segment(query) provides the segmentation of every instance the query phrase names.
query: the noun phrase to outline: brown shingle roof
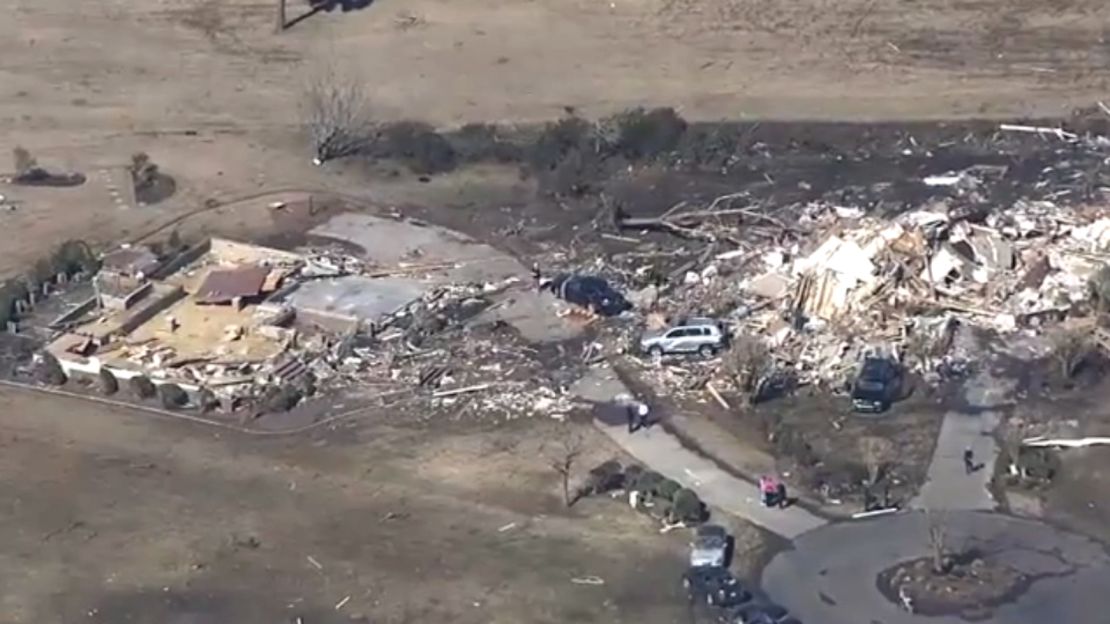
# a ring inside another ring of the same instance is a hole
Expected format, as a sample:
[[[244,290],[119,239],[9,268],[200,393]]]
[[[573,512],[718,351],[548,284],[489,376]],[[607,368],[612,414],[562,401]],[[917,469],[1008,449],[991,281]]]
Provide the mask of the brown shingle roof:
[[[245,266],[232,269],[213,269],[208,273],[195,294],[197,303],[206,304],[227,303],[238,297],[252,297],[260,294],[265,280],[270,271],[267,267]]]

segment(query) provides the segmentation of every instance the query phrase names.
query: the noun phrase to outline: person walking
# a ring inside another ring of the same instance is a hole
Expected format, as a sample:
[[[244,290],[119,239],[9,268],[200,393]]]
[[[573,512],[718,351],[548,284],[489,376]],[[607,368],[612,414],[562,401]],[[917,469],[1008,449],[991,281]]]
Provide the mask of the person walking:
[[[628,433],[633,433],[641,428],[646,428],[648,425],[648,415],[650,411],[647,405],[638,401],[632,401],[626,407],[626,413],[628,428]]]
[[[963,462],[966,474],[970,475],[975,470],[974,457],[973,451],[970,446],[964,449],[963,458]]]

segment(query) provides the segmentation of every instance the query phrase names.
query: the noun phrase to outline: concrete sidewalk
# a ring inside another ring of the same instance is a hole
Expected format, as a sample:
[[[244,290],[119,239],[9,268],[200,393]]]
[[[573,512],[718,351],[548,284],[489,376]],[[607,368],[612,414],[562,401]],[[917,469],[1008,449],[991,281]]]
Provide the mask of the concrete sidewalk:
[[[936,510],[993,510],[997,505],[989,489],[993,476],[999,449],[993,434],[1002,419],[1001,413],[992,409],[1004,405],[1009,399],[1012,383],[992,376],[989,371],[982,371],[969,381],[964,392],[968,406],[964,412],[949,412],[944,419],[925,481],[918,496],[911,504],[914,508]],[[977,469],[969,475],[965,469],[963,459],[964,450],[969,448],[973,451],[973,461]]]
[[[994,510],[995,502],[989,490],[998,451],[992,432],[999,422],[999,415],[995,412],[985,412],[973,415],[954,412],[949,412],[944,419],[928,471],[927,478],[918,495],[911,504],[914,508],[936,510]],[[966,473],[963,461],[963,451],[971,447],[978,469],[970,474]]]
[[[797,506],[781,509],[768,509],[761,504],[758,488],[753,484],[730,475],[712,462],[683,446],[679,440],[658,426],[631,434],[627,432],[627,423],[620,419],[613,423],[597,421],[597,426],[627,452],[648,467],[695,491],[707,504],[742,518],[784,537],[790,539],[824,525],[826,521]],[[611,403],[617,396],[628,393],[627,388],[606,364],[592,368],[571,388],[571,392],[583,399],[600,404]]]

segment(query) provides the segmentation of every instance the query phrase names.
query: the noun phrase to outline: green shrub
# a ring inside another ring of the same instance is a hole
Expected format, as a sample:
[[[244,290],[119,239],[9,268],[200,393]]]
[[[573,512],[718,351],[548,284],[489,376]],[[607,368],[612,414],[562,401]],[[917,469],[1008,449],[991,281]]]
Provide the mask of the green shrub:
[[[432,174],[448,172],[456,168],[458,163],[458,156],[453,146],[430,125],[418,122],[402,121],[386,125],[378,138],[376,150],[380,155],[400,160],[417,174]]]
[[[281,413],[286,412],[294,408],[303,398],[301,390],[291,385],[271,386],[262,398],[262,405],[263,411],[273,413]]]
[[[55,386],[60,386],[66,383],[67,377],[58,360],[51,353],[43,352],[36,370],[36,377],[42,383]]]
[[[645,493],[649,493],[654,495],[660,484],[664,481],[664,477],[660,473],[653,471],[644,471],[638,476],[632,489]]]
[[[673,109],[674,108],[656,108],[646,111],[642,108],[632,109],[618,115],[613,120],[618,130],[616,149],[619,153],[630,160],[650,159],[675,150],[686,131],[687,124]]]
[[[529,161],[539,177],[541,190],[556,195],[581,195],[590,191],[603,177],[605,159],[610,151],[607,143],[597,132],[592,124],[576,116],[571,116],[546,125],[531,147]]]
[[[519,162],[522,158],[522,150],[518,145],[500,138],[497,126],[491,124],[471,123],[465,125],[449,136],[449,140],[461,160],[472,162],[490,161],[504,163]]]
[[[81,240],[68,240],[60,245],[52,258],[52,263],[57,272],[72,275],[79,272],[91,274],[96,272],[99,268],[100,264],[98,260],[87,243]]]
[[[106,396],[114,395],[119,389],[118,381],[114,374],[106,367],[101,367],[98,376],[98,384],[100,392]]]
[[[664,479],[656,486],[655,495],[660,498],[670,501],[672,501],[676,495],[683,487],[675,481],[668,479]]]
[[[143,399],[149,399],[153,397],[157,394],[157,389],[150,379],[144,376],[140,375],[129,379],[128,384],[131,392],[136,398]]]
[[[634,489],[635,484],[644,471],[641,466],[633,464],[625,468],[623,477],[623,481],[625,489],[628,490]]]
[[[708,516],[707,508],[697,495],[693,490],[682,488],[675,494],[671,511],[672,518],[676,521],[692,524],[703,522]]]
[[[27,290],[26,285],[18,281],[11,281],[0,284],[0,331],[5,331],[7,323],[16,319],[16,302],[27,298]]]
[[[585,490],[590,493],[597,494],[603,493],[618,489],[622,487],[624,483],[624,477],[621,464],[616,461],[611,460],[603,463],[590,470],[586,481]]]
[[[199,410],[203,413],[207,413],[216,409],[219,405],[219,399],[209,388],[203,388],[198,392],[196,404]]]
[[[179,386],[172,383],[165,383],[157,386],[157,393],[164,408],[172,410],[177,409],[185,406],[188,402],[188,394]]]

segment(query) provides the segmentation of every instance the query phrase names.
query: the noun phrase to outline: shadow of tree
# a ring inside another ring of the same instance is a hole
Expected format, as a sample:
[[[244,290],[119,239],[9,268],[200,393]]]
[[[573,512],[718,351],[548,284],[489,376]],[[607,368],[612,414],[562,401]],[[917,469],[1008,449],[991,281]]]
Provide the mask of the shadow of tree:
[[[330,12],[338,10],[344,13],[358,10],[366,8],[373,4],[374,0],[305,0],[309,8],[306,12],[290,20],[285,25],[285,29],[289,29],[301,22],[321,12]]]

